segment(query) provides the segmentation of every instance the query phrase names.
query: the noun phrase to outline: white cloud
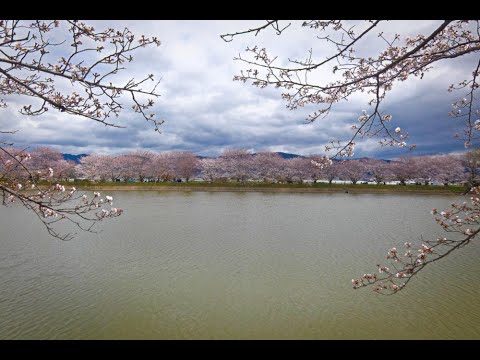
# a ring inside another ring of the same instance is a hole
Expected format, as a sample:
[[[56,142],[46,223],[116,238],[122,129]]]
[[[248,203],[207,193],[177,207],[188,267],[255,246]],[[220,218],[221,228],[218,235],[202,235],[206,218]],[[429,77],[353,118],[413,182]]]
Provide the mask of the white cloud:
[[[287,110],[278,90],[272,88],[258,89],[250,85],[231,81],[243,66],[232,59],[250,45],[268,46],[271,53],[281,55],[280,61],[284,63],[287,58],[304,58],[308,49],[313,48],[313,55],[322,59],[326,54],[313,30],[292,27],[279,37],[272,31],[261,32],[257,37],[250,35],[238,37],[228,44],[219,38],[222,33],[241,31],[262,23],[257,21],[145,21],[90,21],[98,29],[106,27],[129,27],[134,33],[157,37],[163,42],[160,47],[141,49],[126,72],[117,76],[121,82],[132,77],[140,78],[151,72],[162,79],[159,89],[162,96],[156,101],[156,109],[166,121],[160,135],[128,108],[120,117],[120,122],[128,126],[127,130],[108,128],[88,120],[52,111],[34,119],[18,115],[18,99],[7,109],[0,112],[0,129],[8,129],[13,123],[20,132],[14,136],[16,144],[48,145],[69,153],[120,153],[145,147],[157,151],[176,149],[192,150],[203,155],[214,155],[229,147],[264,149],[305,154],[321,152],[330,139],[350,136],[349,126],[355,122],[362,109],[366,108],[364,96],[357,96],[336,106],[328,118],[305,126],[304,120],[313,107],[291,111]],[[415,134],[418,144],[427,138],[425,151],[434,151],[449,142],[450,150],[455,150],[455,140],[440,138],[454,132],[447,116],[449,98],[445,89],[451,78],[459,78],[472,71],[457,68],[450,62],[443,62],[438,71],[426,75],[427,81],[416,81],[399,84],[389,95],[386,102],[397,124]],[[387,36],[397,32],[413,33],[418,29],[432,29],[439,23],[434,21],[419,22],[415,21],[403,22],[393,21],[381,28]],[[356,156],[369,156],[385,153],[372,139],[357,142]],[[361,46],[359,51],[378,52],[382,40],[372,39]],[[323,71],[313,76],[322,81],[332,78],[330,72]],[[433,139],[429,133],[433,123],[437,124],[441,116],[441,126],[435,126],[438,133]]]

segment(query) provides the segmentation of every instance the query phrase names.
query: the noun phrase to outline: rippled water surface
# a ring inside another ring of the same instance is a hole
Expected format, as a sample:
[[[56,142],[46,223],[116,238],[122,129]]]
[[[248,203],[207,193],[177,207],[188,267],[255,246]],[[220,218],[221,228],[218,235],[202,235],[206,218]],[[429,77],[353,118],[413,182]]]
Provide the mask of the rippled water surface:
[[[339,194],[114,192],[115,205],[125,209],[124,216],[101,223],[102,232],[98,234],[79,233],[73,241],[62,242],[48,236],[42,225],[22,208],[0,209],[0,339],[360,339],[480,339],[480,245],[472,244],[428,268],[401,293],[390,297],[376,295],[368,289],[352,290],[349,280],[366,272],[373,272],[390,247],[422,237],[427,238],[442,234],[429,212],[431,208],[447,208],[459,196],[390,195],[380,194]]]

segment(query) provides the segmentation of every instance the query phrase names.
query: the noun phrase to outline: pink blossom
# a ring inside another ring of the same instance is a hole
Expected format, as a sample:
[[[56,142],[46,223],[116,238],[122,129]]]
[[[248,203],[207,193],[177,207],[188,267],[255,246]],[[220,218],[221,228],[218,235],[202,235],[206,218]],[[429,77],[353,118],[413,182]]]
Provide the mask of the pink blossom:
[[[367,121],[369,117],[368,115],[362,115],[358,117],[358,121],[363,122]]]
[[[425,253],[426,254],[431,254],[433,251],[434,250],[430,247],[424,244],[421,245],[422,249],[418,251],[421,251]]]
[[[384,266],[380,266],[378,270],[379,270],[379,274],[380,273],[388,272],[389,270],[389,268]]]
[[[396,258],[397,256],[397,250],[394,246],[394,248],[390,249],[388,253],[387,252],[387,256],[388,260],[390,258]]]
[[[63,185],[57,184],[54,186],[54,190],[57,191],[63,192],[65,191],[65,187]]]
[[[426,259],[426,253],[422,252],[421,253],[417,255],[417,259],[423,260],[422,261]],[[421,251],[420,249],[419,251]]]

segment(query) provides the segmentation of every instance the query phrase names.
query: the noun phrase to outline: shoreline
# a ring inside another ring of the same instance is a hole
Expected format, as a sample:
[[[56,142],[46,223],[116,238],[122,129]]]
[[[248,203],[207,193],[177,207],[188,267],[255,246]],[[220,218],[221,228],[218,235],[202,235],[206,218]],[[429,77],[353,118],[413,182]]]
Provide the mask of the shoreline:
[[[133,185],[87,185],[89,186],[76,185],[77,189],[83,191],[165,191],[190,192],[194,191],[207,192],[263,192],[286,193],[339,193],[362,194],[376,193],[387,194],[399,194],[438,195],[462,195],[458,188],[448,189],[444,189],[440,188],[436,189],[424,190],[416,188],[412,189],[395,187],[391,189],[382,188],[362,187],[355,188],[355,185],[346,186],[324,187],[273,187],[251,186],[194,186],[184,185],[178,186],[159,185],[155,186]]]

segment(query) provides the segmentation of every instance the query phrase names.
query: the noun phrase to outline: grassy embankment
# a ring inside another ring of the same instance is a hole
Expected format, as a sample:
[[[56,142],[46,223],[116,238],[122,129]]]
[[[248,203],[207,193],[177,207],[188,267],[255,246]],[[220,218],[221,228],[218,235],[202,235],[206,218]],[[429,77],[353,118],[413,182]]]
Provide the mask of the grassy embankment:
[[[161,182],[157,183],[153,182],[144,183],[134,182],[102,182],[74,181],[76,182],[62,183],[67,186],[74,186],[80,190],[106,190],[111,191],[120,190],[129,190],[184,191],[260,191],[283,192],[337,192],[360,193],[408,193],[431,194],[448,194],[461,193],[465,191],[465,187],[461,186],[438,186],[410,185],[404,186],[400,185],[342,184],[326,184],[322,183],[310,184],[276,184],[253,182],[237,183],[239,182],[190,182],[186,183],[166,182]]]

